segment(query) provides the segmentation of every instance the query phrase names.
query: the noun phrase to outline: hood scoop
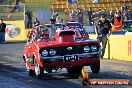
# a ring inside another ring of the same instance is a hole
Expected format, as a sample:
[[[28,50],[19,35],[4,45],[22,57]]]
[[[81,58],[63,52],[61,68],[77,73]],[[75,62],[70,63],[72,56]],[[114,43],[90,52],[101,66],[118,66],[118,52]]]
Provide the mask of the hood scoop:
[[[74,42],[74,38],[75,32],[71,30],[66,31],[62,30],[64,31],[61,31],[57,34],[59,35],[55,37],[58,37],[56,38],[58,42]]]

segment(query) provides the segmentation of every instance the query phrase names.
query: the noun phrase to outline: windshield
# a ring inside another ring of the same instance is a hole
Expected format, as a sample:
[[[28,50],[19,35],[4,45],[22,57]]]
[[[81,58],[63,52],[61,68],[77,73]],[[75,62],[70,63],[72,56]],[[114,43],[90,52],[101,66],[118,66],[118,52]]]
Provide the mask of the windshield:
[[[54,25],[46,24],[48,25],[40,26],[39,30],[40,28],[38,36],[39,34],[39,37],[37,37],[42,39],[40,40],[45,39],[50,39],[50,40],[54,39],[54,38],[56,31],[56,30],[61,29],[59,30],[63,30],[64,27],[63,26],[59,24]]]
[[[69,22],[65,24],[67,25],[65,26],[69,27],[70,30],[72,28],[77,29],[83,29],[83,27],[80,23],[76,22]]]
[[[36,38],[34,39],[39,40],[47,40],[45,39],[54,40],[55,39],[55,35],[56,31],[63,30],[68,30],[69,29],[75,31],[75,36],[76,38],[81,37],[82,38],[87,37],[88,34],[82,26],[78,23],[67,23],[63,24],[53,24],[55,25],[51,24],[47,24],[40,26],[38,26],[40,27],[35,29],[36,33]]]
[[[76,35],[75,37],[77,38],[81,37],[79,38],[88,38],[88,32],[86,32],[82,25],[80,23],[74,22],[68,22],[67,24],[66,22],[66,27],[64,28],[69,29],[70,29],[75,31]]]
[[[48,25],[42,26],[41,25],[40,30],[44,30],[42,31],[49,29],[49,28],[54,29],[59,29],[57,28],[63,29],[64,28],[63,25],[59,25],[58,24],[54,25]]]

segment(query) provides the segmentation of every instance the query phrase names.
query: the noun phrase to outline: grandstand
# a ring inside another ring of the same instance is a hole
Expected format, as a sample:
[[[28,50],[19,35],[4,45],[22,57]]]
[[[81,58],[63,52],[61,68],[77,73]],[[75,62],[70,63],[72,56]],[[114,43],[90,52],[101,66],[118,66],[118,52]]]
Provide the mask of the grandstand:
[[[28,4],[41,4],[45,3],[46,4],[51,3],[55,0],[25,0],[25,3]]]
[[[128,10],[132,10],[132,1],[130,0],[99,0],[99,3],[95,3],[91,2],[94,0],[78,0],[78,3],[74,4],[74,6],[72,5],[73,6],[68,6],[67,4],[67,0],[56,0],[53,2],[52,9],[55,10],[60,10],[61,9],[66,11],[64,12],[71,12],[72,8],[73,10],[75,6],[77,6],[81,9],[85,9],[83,8],[87,9],[90,8],[94,11],[99,11],[99,9],[103,9],[102,10],[106,8],[107,8],[107,11],[116,10],[121,10],[121,7],[125,4],[127,6]]]
[[[96,12],[100,10],[100,9],[103,10],[109,11],[113,10],[114,11],[123,9],[121,8],[124,4],[131,12],[132,8],[132,0],[99,0],[99,3],[93,3],[93,0],[78,0],[78,2],[77,3],[69,4],[68,5],[68,0],[19,0],[21,1],[19,6],[20,10],[19,12],[16,11],[11,13],[11,10],[13,9],[14,5],[13,5],[16,0],[0,0],[0,17],[3,18],[4,18],[4,20],[25,20],[25,12],[28,11],[32,12],[32,16],[35,17],[36,11],[39,10],[48,10],[52,12],[53,10],[59,12],[61,16],[64,20],[65,22],[67,19],[67,18],[66,14],[70,13],[72,9],[76,8],[77,6],[81,9],[84,10],[84,9],[86,10],[90,8],[91,8],[93,12]],[[48,14],[51,15],[51,14],[52,13]],[[9,15],[9,19],[8,18]],[[11,17],[10,15],[11,14]]]
[[[77,6],[82,9],[86,8],[85,9],[91,8],[93,11],[98,11],[99,9],[103,9],[107,8],[108,11],[113,10],[121,10],[121,6],[123,6],[125,4],[128,8],[128,10],[132,10],[132,0],[99,0],[99,3],[92,3],[93,0],[77,0],[79,1],[75,4],[70,6],[69,4],[68,6],[67,0],[21,0],[21,2],[25,2],[22,4],[29,5],[26,7],[31,7],[33,10],[34,5],[40,7],[42,5],[46,6],[45,7],[47,6],[48,9],[53,10],[64,10],[66,12],[71,12],[72,9],[76,7],[74,6]],[[10,5],[16,0],[0,0],[0,4],[3,5]],[[50,5],[52,4],[52,5],[50,8],[49,5]]]
[[[24,4],[27,6],[25,7],[31,10],[40,9],[58,10],[61,10],[67,13],[71,12],[71,10],[75,8],[77,6],[81,9],[85,9],[83,8],[87,9],[90,8],[94,11],[99,11],[100,9],[104,10],[104,9],[108,11],[115,10],[121,10],[121,7],[125,4],[127,6],[128,10],[132,10],[132,0],[99,0],[99,3],[95,3],[91,2],[94,0],[78,0],[78,2],[77,3],[72,5],[68,5],[68,4],[67,0],[21,0],[21,2],[24,2],[19,4]],[[0,0],[0,5],[9,5],[13,4],[15,0]]]
[[[96,13],[97,12],[101,10],[102,11],[108,12],[105,14],[107,14],[111,11],[113,11],[122,10],[122,6],[126,6],[128,10],[128,11],[132,11],[132,0],[99,0],[99,3],[93,3],[93,0],[76,0],[78,1],[77,3],[69,4],[68,5],[68,0],[54,0],[52,6],[49,8],[52,10],[59,11],[63,11],[65,15],[66,14],[70,13],[73,9],[74,9],[78,7],[83,11],[85,11],[89,9],[89,8],[93,9],[91,10]],[[86,21],[87,23],[87,19],[84,19],[84,23],[87,24]],[[84,18],[85,18],[87,17],[85,13]],[[97,14],[94,16],[93,17],[97,16],[98,18]],[[99,18],[95,19],[97,18],[94,19],[96,20]],[[64,16],[63,18],[65,18]]]

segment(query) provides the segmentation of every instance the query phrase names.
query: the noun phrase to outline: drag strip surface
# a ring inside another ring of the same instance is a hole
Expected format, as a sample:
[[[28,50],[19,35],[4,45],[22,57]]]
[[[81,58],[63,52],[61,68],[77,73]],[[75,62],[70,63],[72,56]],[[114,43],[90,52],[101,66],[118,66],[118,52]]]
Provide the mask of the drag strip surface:
[[[5,44],[0,44],[0,88],[80,88],[82,87],[80,84],[79,80],[74,78],[70,78],[67,73],[66,69],[59,70],[58,72],[55,72],[51,74],[45,74],[45,76],[43,80],[40,80],[35,77],[29,77],[27,72],[26,71],[24,62],[22,58],[22,51],[24,47],[25,43],[9,43]],[[85,70],[89,72],[90,78],[105,79],[132,79],[132,62],[128,62],[115,60],[101,60],[101,69],[100,73],[96,75],[91,73],[91,71],[89,67],[85,67]],[[85,88],[119,88],[122,86],[102,86],[91,85],[84,87]],[[130,86],[123,86],[126,88],[126,87],[131,88]]]

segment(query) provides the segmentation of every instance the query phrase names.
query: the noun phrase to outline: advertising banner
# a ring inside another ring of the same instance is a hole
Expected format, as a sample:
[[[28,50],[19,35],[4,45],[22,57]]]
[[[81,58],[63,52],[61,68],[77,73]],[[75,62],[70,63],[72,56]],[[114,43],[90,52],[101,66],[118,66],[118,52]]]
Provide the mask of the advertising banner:
[[[6,23],[6,29],[5,40],[8,41],[23,41],[27,39],[27,35],[24,24],[24,21],[8,21],[4,22]]]

